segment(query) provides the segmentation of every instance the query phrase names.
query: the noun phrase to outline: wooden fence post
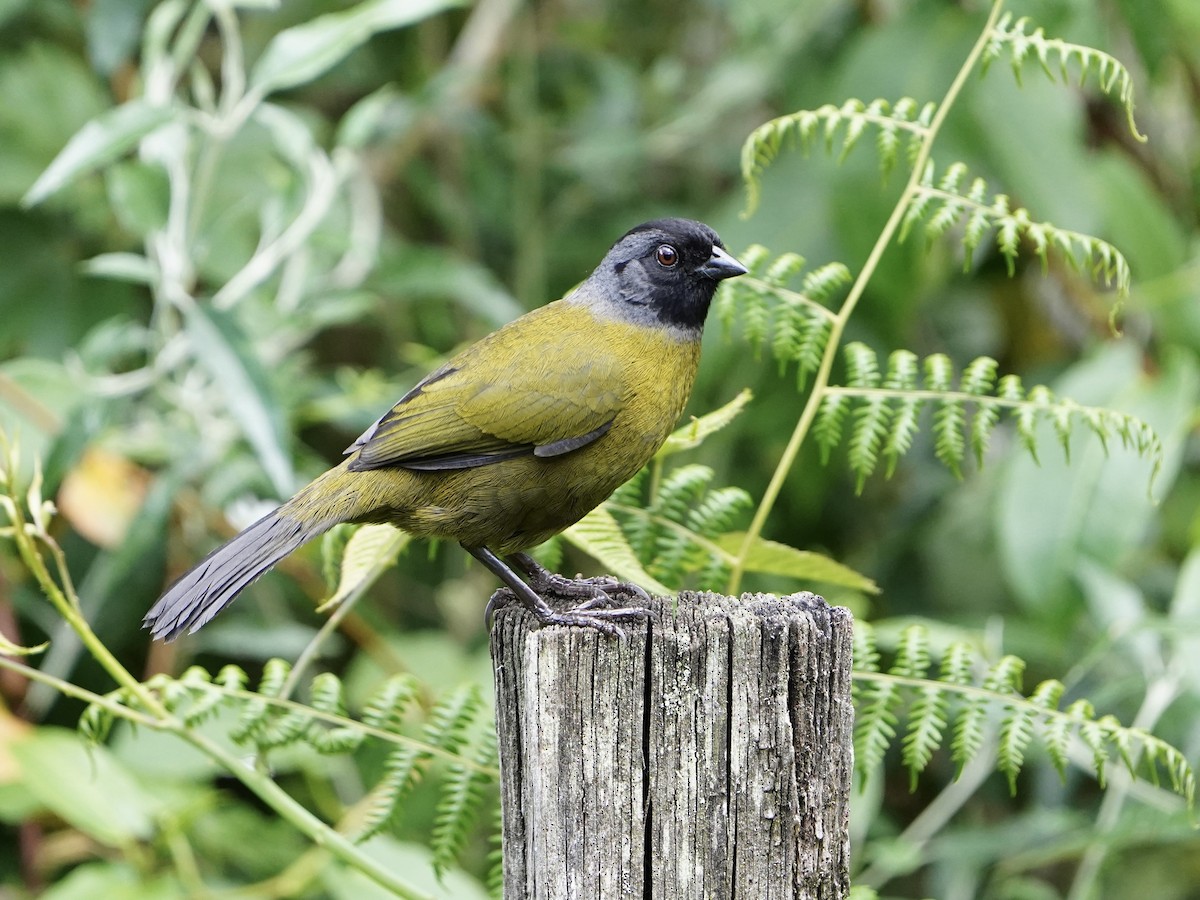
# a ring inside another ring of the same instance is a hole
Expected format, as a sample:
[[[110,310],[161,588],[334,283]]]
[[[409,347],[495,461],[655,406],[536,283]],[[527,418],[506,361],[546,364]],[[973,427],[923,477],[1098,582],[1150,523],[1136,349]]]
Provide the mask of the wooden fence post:
[[[539,628],[525,610],[509,605],[498,612],[491,634],[500,754],[506,900],[566,900],[570,898],[841,900],[848,895],[848,809],[852,767],[851,616],[812,594],[723,596],[685,593],[678,600],[655,598],[657,620],[626,628],[626,639],[613,639],[587,628]]]

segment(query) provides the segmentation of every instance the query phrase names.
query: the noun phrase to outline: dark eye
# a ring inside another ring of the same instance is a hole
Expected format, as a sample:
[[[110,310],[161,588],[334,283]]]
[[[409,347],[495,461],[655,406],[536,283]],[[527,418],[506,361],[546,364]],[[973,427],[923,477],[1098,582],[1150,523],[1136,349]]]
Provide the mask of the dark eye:
[[[678,253],[674,247],[668,244],[663,244],[658,247],[656,251],[656,259],[659,264],[668,268],[675,266],[678,261]]]

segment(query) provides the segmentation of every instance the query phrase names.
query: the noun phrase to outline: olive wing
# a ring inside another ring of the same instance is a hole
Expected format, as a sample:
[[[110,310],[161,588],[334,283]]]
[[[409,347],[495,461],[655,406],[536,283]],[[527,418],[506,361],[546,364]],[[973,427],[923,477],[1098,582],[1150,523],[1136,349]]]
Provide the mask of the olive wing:
[[[395,466],[419,470],[449,470],[475,467],[525,455],[550,457],[580,449],[605,434],[622,406],[622,370],[614,355],[590,343],[585,348],[566,340],[531,351],[503,331],[472,347],[423,380],[345,451],[356,456],[349,465],[354,471]]]

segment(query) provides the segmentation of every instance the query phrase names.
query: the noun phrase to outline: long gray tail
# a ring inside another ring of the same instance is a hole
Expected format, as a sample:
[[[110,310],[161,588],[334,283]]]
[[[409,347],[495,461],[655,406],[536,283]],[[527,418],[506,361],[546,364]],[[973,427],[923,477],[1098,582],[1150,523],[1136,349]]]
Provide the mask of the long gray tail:
[[[143,618],[143,626],[150,628],[153,638],[171,641],[186,631],[194,633],[234,600],[239,593],[262,574],[304,543],[327,530],[332,522],[307,523],[290,517],[284,511],[285,507],[270,513],[212,552],[175,582]]]

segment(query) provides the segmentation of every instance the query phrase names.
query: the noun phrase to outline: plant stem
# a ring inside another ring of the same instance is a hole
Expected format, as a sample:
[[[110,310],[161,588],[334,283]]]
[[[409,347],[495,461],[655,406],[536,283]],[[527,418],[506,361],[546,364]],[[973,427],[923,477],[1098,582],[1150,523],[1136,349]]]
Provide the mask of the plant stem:
[[[0,655],[0,669],[6,669],[22,676],[30,681],[44,684],[68,697],[101,707],[113,714],[134,723],[150,728],[160,728],[161,724],[158,720],[117,702],[108,697],[98,694],[8,657]]]
[[[15,511],[13,540],[23,561],[51,603],[113,680],[135,697],[140,705],[165,724],[176,721],[149,689],[139,681],[121,664],[92,630],[83,616],[67,574],[65,562],[58,547],[47,534],[38,534],[36,540],[40,540],[49,547],[56,560],[64,588],[60,588],[51,575],[37,546],[34,535],[28,530],[19,506],[14,504]]]
[[[412,900],[431,900],[429,896],[408,885],[368,856],[355,844],[300,805],[267,775],[244,764],[232,753],[200,733],[186,727],[161,706],[151,694],[154,706],[162,710],[163,718],[155,718],[9,658],[0,657],[0,667],[19,673],[28,679],[46,684],[67,695],[104,708],[116,716],[152,729],[169,732],[191,744],[222,766],[282,818],[307,836],[316,845],[369,877],[398,896]],[[138,683],[138,687],[149,694],[145,686]]]
[[[145,712],[126,707],[10,659],[0,657],[0,667],[12,669],[33,680],[45,683],[70,695],[101,705],[111,713],[158,730],[169,732],[194,746],[226,769],[277,814],[304,834],[313,842],[395,894],[408,900],[433,900],[395,876],[344,836],[318,818],[289,795],[265,773],[246,765],[227,749],[180,721],[159,699],[151,689],[139,681],[121,664],[92,630],[80,611],[80,605],[68,575],[65,560],[56,543],[37,523],[28,523],[17,498],[5,507],[12,521],[12,537],[22,560],[50,602],[105,670]],[[59,582],[55,581],[38,546],[39,542],[49,549],[59,573]],[[9,462],[10,491],[12,474],[16,467]]]
[[[349,839],[326,824],[297,802],[266,774],[246,765],[232,753],[200,733],[181,727],[173,730],[182,738],[220,764],[283,819],[309,838],[316,846],[324,848],[336,857],[390,891],[407,900],[434,900],[431,896],[412,887],[369,856]]]
[[[1004,0],[994,0],[987,20],[978,38],[939,104],[912,165],[909,179],[844,302],[832,321],[830,333],[811,391],[796,425],[761,500],[743,541],[731,573],[726,594],[737,595],[750,549],[758,538],[790,472],[823,400],[843,333],[850,316],[860,300],[883,255],[901,224],[911,201],[918,191],[935,141],[946,118],[971,72],[975,69],[1004,6]]]

